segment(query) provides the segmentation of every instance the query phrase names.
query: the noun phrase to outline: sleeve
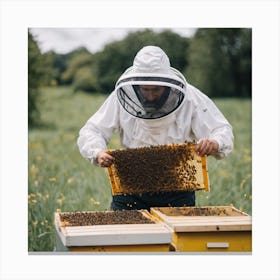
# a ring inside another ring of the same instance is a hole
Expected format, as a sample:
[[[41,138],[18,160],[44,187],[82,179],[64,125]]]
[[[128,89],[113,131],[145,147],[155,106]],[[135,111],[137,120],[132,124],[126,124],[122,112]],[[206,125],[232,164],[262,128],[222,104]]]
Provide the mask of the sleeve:
[[[199,99],[192,118],[192,129],[197,139],[205,138],[213,139],[217,141],[219,145],[219,148],[216,154],[213,155],[216,159],[220,159],[225,157],[232,151],[233,147],[233,143],[234,139],[232,127],[221,112],[217,107],[212,100],[211,100],[205,95],[198,91]]]
[[[109,141],[114,131],[119,128],[119,105],[116,94],[113,92],[105,101],[99,109],[86,123],[80,130],[79,135],[77,142],[78,147],[82,156],[87,159],[93,163],[95,163],[97,153],[102,150],[106,150]]]

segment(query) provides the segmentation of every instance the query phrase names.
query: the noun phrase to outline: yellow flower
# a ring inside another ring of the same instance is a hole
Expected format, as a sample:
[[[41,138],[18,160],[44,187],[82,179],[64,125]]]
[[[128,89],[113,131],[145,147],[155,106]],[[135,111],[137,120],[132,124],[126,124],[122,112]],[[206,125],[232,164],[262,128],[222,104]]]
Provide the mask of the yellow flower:
[[[242,162],[245,163],[250,163],[252,160],[251,156],[245,155],[244,155],[242,159]]]
[[[72,178],[68,178],[67,181],[68,184],[71,184],[72,183],[74,179]]]
[[[43,149],[43,147],[42,143],[38,142],[33,142],[31,145],[31,149],[34,150],[39,150]]]
[[[95,200],[94,198],[90,198],[89,203],[93,205],[100,205],[100,202]]]
[[[245,184],[247,180],[251,178],[252,174],[251,176],[251,173],[250,173],[246,175],[243,179],[240,184],[240,189],[243,189]]]
[[[61,206],[63,203],[63,199],[57,199],[57,203]]]
[[[33,163],[30,169],[30,173],[32,180],[35,180],[37,174],[39,170]]]
[[[42,157],[40,156],[36,156],[36,160],[39,161],[43,160],[42,159]]]
[[[52,178],[49,178],[49,182],[56,182],[58,180],[54,177],[50,177]]]

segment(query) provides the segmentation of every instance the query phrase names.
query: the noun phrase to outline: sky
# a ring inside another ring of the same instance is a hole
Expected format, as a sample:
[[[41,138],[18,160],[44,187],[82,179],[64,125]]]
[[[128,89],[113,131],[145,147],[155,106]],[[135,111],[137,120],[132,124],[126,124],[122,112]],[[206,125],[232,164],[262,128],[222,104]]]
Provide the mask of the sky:
[[[64,54],[69,52],[79,47],[85,47],[92,53],[102,50],[105,45],[114,41],[123,39],[130,32],[134,32],[139,30],[143,30],[143,28],[31,28],[30,31],[35,37],[35,38],[38,43],[42,53],[52,50],[58,53]],[[195,32],[196,28],[173,28],[172,31],[175,32],[184,37],[188,37],[192,36]],[[152,30],[156,32],[160,32],[164,30],[159,28],[152,28]]]

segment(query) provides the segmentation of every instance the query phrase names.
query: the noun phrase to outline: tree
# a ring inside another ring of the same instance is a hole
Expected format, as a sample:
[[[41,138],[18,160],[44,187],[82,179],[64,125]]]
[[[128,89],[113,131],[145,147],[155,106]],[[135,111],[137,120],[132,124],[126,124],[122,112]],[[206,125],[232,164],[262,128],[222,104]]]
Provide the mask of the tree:
[[[39,111],[38,105],[39,91],[39,87],[42,81],[44,74],[44,65],[41,53],[37,44],[32,34],[28,30],[28,124],[32,126],[38,122],[40,116]]]
[[[187,54],[189,64],[184,72],[188,81],[198,87],[208,95],[212,97],[216,96],[225,97],[231,97],[235,96],[242,97],[251,97],[251,29],[231,28],[211,28],[205,29],[203,28],[198,30],[190,42],[189,52]]]
[[[106,45],[103,51],[96,54],[95,56],[97,75],[98,90],[102,92],[109,93],[112,91],[117,80],[120,76],[128,67],[132,65],[134,57],[141,48],[147,45],[156,45],[162,48],[166,52],[170,59],[172,66],[182,71],[187,65],[187,59],[185,55],[188,48],[188,40],[169,30],[160,33],[156,33],[147,28],[147,30],[130,33],[122,40]]]

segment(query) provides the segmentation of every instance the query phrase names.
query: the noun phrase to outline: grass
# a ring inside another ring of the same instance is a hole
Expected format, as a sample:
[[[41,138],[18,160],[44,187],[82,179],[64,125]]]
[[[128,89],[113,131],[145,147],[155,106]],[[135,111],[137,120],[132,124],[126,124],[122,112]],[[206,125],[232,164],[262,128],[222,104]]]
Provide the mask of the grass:
[[[67,87],[61,88],[43,88],[40,101],[41,119],[41,126],[29,130],[28,189],[28,251],[52,251],[55,245],[54,236],[53,218],[55,210],[72,211],[107,210],[110,206],[111,198],[111,188],[106,170],[92,165],[80,156],[76,142],[79,130],[90,116],[94,113],[107,97],[99,94],[89,95],[82,93],[73,94],[71,88]],[[252,198],[251,191],[251,100],[228,99],[224,100],[220,99],[215,102],[234,127],[235,141],[235,148],[232,154],[226,159],[218,161],[210,157],[208,161],[209,176],[211,185],[211,192],[201,191],[197,193],[197,205],[227,205],[232,204],[236,207],[250,214]],[[108,148],[116,148],[120,146],[118,136],[114,135]]]

